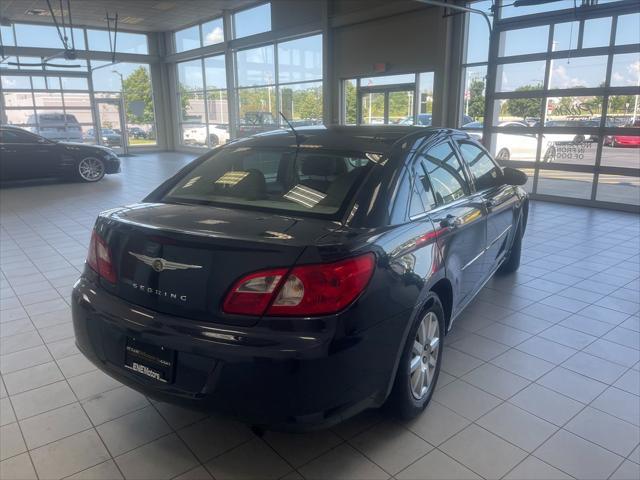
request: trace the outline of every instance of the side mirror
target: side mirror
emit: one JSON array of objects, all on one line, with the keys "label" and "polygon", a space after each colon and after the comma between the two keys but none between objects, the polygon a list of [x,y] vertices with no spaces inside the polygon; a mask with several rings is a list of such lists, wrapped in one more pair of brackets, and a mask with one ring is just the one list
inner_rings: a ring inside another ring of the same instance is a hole
[{"label": "side mirror", "polygon": [[521,186],[527,184],[528,177],[525,173],[517,169],[509,167],[504,167],[503,169],[502,180],[503,184],[517,186]]}]

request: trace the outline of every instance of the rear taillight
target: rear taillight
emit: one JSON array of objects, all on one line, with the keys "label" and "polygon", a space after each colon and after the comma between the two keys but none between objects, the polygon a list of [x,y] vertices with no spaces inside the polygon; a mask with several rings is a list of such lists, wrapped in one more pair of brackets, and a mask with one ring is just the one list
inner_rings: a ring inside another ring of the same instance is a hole
[{"label": "rear taillight", "polygon": [[87,258],[87,264],[102,277],[106,280],[112,283],[116,283],[116,275],[112,260],[111,252],[106,242],[93,230],[90,242]]},{"label": "rear taillight", "polygon": [[251,315],[262,315],[269,304],[287,269],[275,269],[266,271],[258,272],[248,275],[240,279],[233,287],[225,299],[223,306],[223,310],[228,313]]},{"label": "rear taillight", "polygon": [[364,255],[333,263],[296,266],[287,273],[288,269],[277,269],[252,273],[240,279],[233,287],[223,303],[223,310],[228,313],[260,316],[264,314],[271,316],[308,316],[332,314],[341,311],[349,305],[360,295],[367,285],[374,271],[375,258],[372,252]]}]

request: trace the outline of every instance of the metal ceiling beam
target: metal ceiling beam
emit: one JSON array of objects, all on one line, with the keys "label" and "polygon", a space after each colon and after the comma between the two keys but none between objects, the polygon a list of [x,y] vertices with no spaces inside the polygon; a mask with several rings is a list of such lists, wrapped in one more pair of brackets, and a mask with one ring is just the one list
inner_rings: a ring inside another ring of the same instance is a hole
[{"label": "metal ceiling beam", "polygon": [[474,13],[478,14],[482,16],[486,22],[490,33],[492,32],[492,24],[491,20],[487,14],[481,10],[459,5],[448,3],[444,1],[436,0],[416,0],[417,2],[429,5],[442,7],[465,12]]}]

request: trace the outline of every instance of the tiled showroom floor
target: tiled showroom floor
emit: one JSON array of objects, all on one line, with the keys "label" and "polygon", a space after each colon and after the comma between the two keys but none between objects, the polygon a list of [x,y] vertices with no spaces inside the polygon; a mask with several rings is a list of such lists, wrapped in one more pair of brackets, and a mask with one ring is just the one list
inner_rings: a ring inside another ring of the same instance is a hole
[{"label": "tiled showroom floor", "polygon": [[121,478],[142,479],[257,478],[462,479],[466,478],[551,479],[637,479],[640,475],[639,264],[640,216],[546,203],[532,203],[522,266],[518,274],[493,280],[447,336],[440,385],[428,410],[414,422],[398,423],[373,410],[330,430],[301,435],[268,433],[260,440],[246,426],[224,418],[203,415],[150,400],[97,371],[74,347],[68,302],[70,289],[82,267],[93,221],[100,210],[138,200],[191,157],[175,153],[126,157],[122,174],[108,177],[98,185],[47,183],[0,189],[1,255],[1,389],[0,478]]}]

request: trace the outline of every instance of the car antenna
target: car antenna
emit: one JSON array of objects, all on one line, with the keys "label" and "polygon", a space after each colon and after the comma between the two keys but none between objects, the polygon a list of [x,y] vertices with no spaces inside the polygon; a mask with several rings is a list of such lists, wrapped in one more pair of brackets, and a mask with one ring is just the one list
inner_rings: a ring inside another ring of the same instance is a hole
[{"label": "car antenna", "polygon": [[283,113],[280,111],[279,113],[284,120],[292,131],[294,135],[296,140],[296,144],[298,148],[300,147],[301,139],[302,138],[294,128],[293,126]]}]

